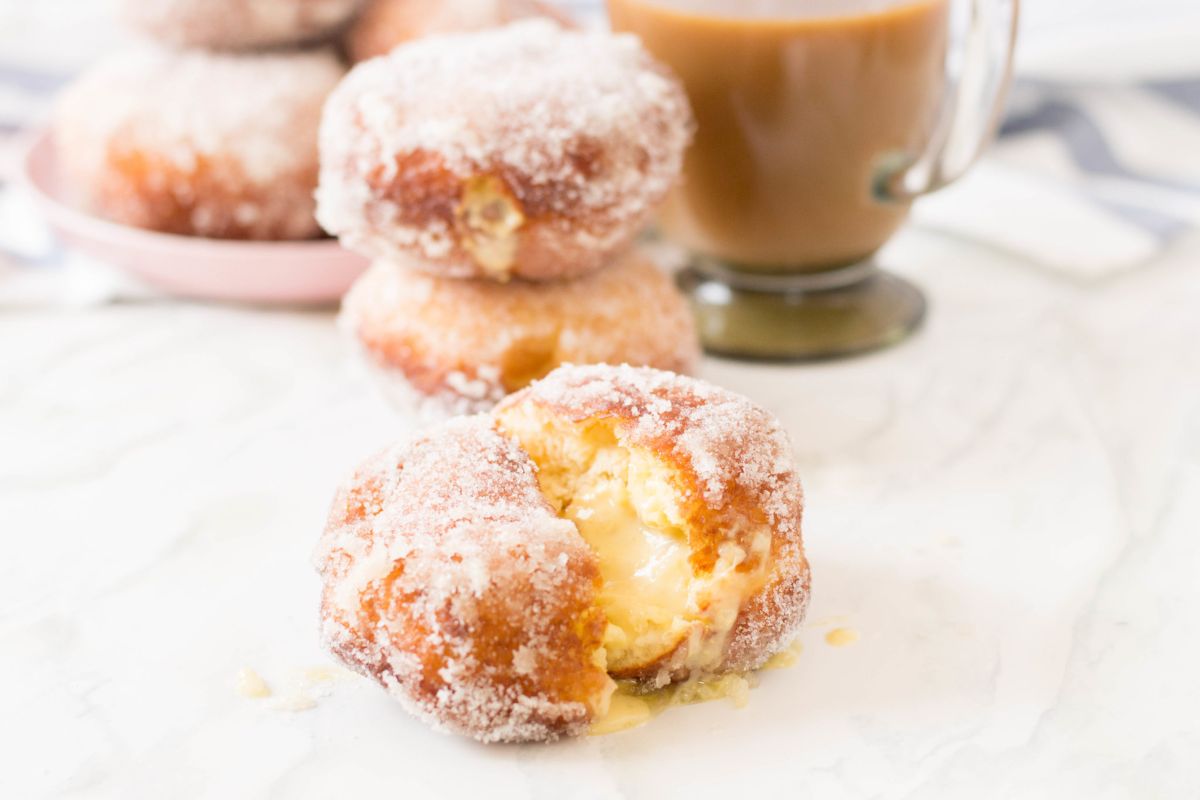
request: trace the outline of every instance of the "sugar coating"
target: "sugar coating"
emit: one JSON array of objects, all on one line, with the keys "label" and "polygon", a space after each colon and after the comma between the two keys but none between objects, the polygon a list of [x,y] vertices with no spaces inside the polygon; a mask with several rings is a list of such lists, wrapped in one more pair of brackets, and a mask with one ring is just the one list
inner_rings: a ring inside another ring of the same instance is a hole
[{"label": "sugar coating", "polygon": [[[538,491],[532,463],[512,442],[496,433],[485,416],[456,419],[428,434],[384,452],[360,469],[339,493],[314,560],[325,582],[321,633],[329,646],[352,668],[379,681],[413,713],[435,727],[487,741],[543,740],[582,732],[611,688],[607,677],[592,661],[602,633],[593,609],[597,571],[594,558],[571,523],[558,518]],[[575,623],[593,628],[591,643],[563,633]],[[572,692],[554,689],[564,677],[574,681]]]},{"label": "sugar coating", "polygon": [[224,49],[246,49],[296,44],[325,36],[347,21],[361,4],[362,0],[122,0],[121,11],[126,22],[147,35],[170,45]]},{"label": "sugar coating", "polygon": [[604,269],[575,280],[545,283],[468,281],[431,276],[380,261],[358,280],[343,302],[341,322],[370,364],[376,366],[387,396],[402,409],[430,418],[485,411],[507,394],[562,363],[624,362],[689,373],[698,362],[699,350],[690,309],[670,278],[644,255],[635,250]]},{"label": "sugar coating", "polygon": [[527,20],[494,30],[431,37],[400,46],[389,55],[358,64],[328,101],[321,128],[321,179],[318,194],[318,218],[325,229],[368,257],[381,258],[460,278],[481,273],[464,244],[455,210],[472,178],[498,176],[526,218],[520,236],[518,277],[562,277],[600,267],[609,254],[633,238],[680,173],[683,154],[691,136],[691,114],[681,85],[648,55],[635,36],[567,31],[547,20]]},{"label": "sugar coating", "polygon": [[202,235],[220,235],[223,228],[244,231],[248,238],[302,238],[317,234],[312,196],[317,170],[317,131],[322,104],[345,71],[331,50],[240,56],[146,46],[118,54],[95,66],[63,92],[56,107],[55,138],[64,168],[90,204],[107,202],[131,214],[142,211],[152,219],[157,209],[134,206],[166,198],[191,216],[184,223]]}]

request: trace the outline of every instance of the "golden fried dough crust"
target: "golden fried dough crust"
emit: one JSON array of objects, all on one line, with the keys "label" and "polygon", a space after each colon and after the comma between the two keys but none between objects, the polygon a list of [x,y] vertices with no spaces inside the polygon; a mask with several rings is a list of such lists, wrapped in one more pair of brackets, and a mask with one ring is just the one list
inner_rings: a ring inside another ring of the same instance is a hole
[{"label": "golden fried dough crust", "polygon": [[304,239],[319,236],[313,196],[317,178],[317,134],[322,104],[345,71],[330,51],[263,55],[229,55],[148,47],[117,55],[97,65],[64,91],[57,105],[54,128],[56,146],[64,176],[90,211],[119,223],[168,233],[230,239]]},{"label": "golden fried dough crust", "polygon": [[531,462],[514,444],[496,433],[486,417],[463,418],[371,460],[339,491],[315,559],[323,579],[322,632],[329,647],[349,666],[381,683],[413,713],[434,726],[485,741],[543,740],[581,733],[606,702],[612,687],[598,655],[604,622],[594,603],[598,580],[596,561],[571,524],[556,517],[538,490]]},{"label": "golden fried dough crust", "polygon": [[379,261],[356,283],[343,302],[342,320],[396,402],[429,418],[487,410],[506,394],[521,388],[563,363],[630,363],[687,373],[693,370],[700,356],[690,310],[670,278],[641,253],[633,251],[608,268],[576,280],[550,283],[467,281],[434,277]]}]

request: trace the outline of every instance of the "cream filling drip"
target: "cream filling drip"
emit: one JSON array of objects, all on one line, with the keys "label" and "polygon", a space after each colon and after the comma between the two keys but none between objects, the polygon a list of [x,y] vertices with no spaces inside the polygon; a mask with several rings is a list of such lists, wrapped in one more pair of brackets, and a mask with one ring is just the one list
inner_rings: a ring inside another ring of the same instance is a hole
[{"label": "cream filling drip", "polygon": [[[599,599],[609,621],[604,643],[610,669],[619,670],[647,661],[669,649],[686,635],[687,623],[683,620],[688,604],[692,577],[687,543],[678,536],[644,525],[631,504],[625,481],[605,472],[607,466],[599,465],[601,475],[595,480],[585,481],[563,510],[563,515],[573,522],[598,557],[603,583]],[[619,454],[617,448],[605,452]]]},{"label": "cream filling drip", "polygon": [[739,710],[747,704],[749,691],[757,682],[755,674],[729,674],[700,677],[647,692],[641,692],[636,685],[628,682],[619,682],[606,711],[595,720],[589,730],[590,735],[605,735],[639,727],[670,708],[724,699],[729,699]]},{"label": "cream filling drip", "polygon": [[519,241],[517,233],[526,220],[518,202],[503,181],[495,176],[486,175],[472,178],[465,183],[462,199],[456,213],[463,245],[478,265],[492,278],[507,280],[516,261]]},{"label": "cream filling drip", "polygon": [[671,707],[728,699],[739,709],[747,706],[750,689],[758,685],[758,672],[790,668],[797,663],[803,648],[798,640],[771,658],[756,672],[696,676],[684,682],[670,685],[647,692],[636,684],[628,681],[618,681],[605,709],[600,710],[589,731],[594,736],[611,734],[639,727]]}]

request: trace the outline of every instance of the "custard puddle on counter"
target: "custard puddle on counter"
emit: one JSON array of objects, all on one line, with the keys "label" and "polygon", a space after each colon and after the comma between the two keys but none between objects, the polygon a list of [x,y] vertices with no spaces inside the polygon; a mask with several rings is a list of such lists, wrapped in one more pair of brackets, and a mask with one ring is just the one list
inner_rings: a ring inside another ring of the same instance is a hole
[{"label": "custard puddle on counter", "polygon": [[[744,674],[729,674],[680,683],[650,692],[639,692],[631,682],[619,681],[617,689],[611,699],[608,712],[591,726],[590,735],[597,736],[638,728],[671,707],[728,699],[738,708],[743,708],[748,702],[750,689],[757,684],[757,672]],[[789,648],[770,658],[760,671],[779,669],[794,666],[803,647],[796,641]]]}]

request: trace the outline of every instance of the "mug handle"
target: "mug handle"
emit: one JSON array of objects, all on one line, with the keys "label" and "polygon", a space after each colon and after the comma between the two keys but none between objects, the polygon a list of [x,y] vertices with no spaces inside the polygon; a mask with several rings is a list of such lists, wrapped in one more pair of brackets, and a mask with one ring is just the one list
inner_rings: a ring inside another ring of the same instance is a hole
[{"label": "mug handle", "polygon": [[936,191],[961,177],[992,141],[999,125],[1011,79],[1021,0],[966,0],[969,4],[969,15],[961,47],[961,68],[953,69],[955,57],[947,57],[947,72],[952,88],[929,143],[920,155],[904,153],[889,155],[882,159],[873,187],[875,198],[887,202],[910,202],[921,195]]}]

